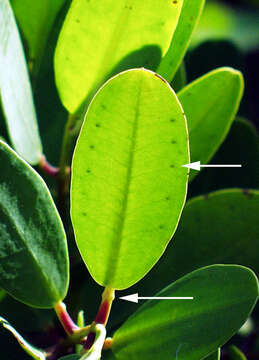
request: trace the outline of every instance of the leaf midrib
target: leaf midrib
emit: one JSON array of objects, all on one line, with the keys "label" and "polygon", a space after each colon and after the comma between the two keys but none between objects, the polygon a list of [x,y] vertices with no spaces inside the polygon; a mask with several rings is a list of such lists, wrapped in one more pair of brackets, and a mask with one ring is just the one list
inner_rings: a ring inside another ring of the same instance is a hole
[{"label": "leaf midrib", "polygon": [[134,165],[135,154],[136,142],[138,130],[139,110],[140,100],[142,89],[143,79],[141,76],[138,87],[138,92],[136,98],[136,108],[132,134],[131,138],[132,138],[130,149],[126,179],[125,188],[123,198],[122,208],[121,213],[120,220],[117,225],[117,231],[111,246],[108,261],[108,267],[106,273],[106,279],[105,283],[109,284],[109,282],[112,283],[117,271],[117,265],[119,261],[119,256],[122,245],[122,236],[125,223],[126,215],[128,207],[129,199],[129,190],[132,178],[132,172]]}]

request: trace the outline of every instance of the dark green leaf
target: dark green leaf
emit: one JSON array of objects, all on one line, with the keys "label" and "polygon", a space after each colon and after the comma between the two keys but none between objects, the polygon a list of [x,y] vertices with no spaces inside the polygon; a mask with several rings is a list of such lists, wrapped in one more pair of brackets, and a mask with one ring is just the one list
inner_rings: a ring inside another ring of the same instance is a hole
[{"label": "dark green leaf", "polygon": [[170,360],[174,357],[183,360],[197,360],[203,358],[225,343],[240,327],[246,320],[253,308],[258,298],[258,282],[253,272],[244,267],[232,265],[215,265],[192,272],[180,279],[156,295],[165,297],[174,296],[193,296],[194,300],[179,301],[168,300],[150,301],[145,304],[123,324],[121,328],[115,332],[112,350],[118,360],[128,360],[137,358],[143,360],[149,359],[158,360]]},{"label": "dark green leaf", "polygon": [[69,355],[59,358],[59,360],[79,360],[80,358],[80,356],[78,355],[72,354],[74,355]]},{"label": "dark green leaf", "polygon": [[230,348],[230,352],[231,360],[247,360],[246,356],[242,353],[240,349],[239,349],[235,346],[231,346]]},{"label": "dark green leaf", "polygon": [[0,141],[0,161],[2,170],[0,174],[0,236],[1,240],[0,251],[0,286],[16,298],[29,305],[44,308],[51,308],[66,295],[68,283],[68,257],[66,239],[62,224],[50,194],[45,184],[38,174],[13,151],[4,143]]},{"label": "dark green leaf", "polygon": [[1,25],[0,40],[0,88],[1,98],[9,132],[12,143],[18,153],[27,161],[33,165],[39,163],[42,153],[42,149],[41,142],[38,130],[36,115],[34,107],[30,84],[22,46],[12,10],[8,0],[1,0],[0,5],[0,21]]},{"label": "dark green leaf", "polygon": [[34,66],[39,66],[40,59],[43,54],[46,44],[49,35],[56,17],[61,8],[65,4],[66,0],[35,0],[37,1],[25,0],[22,1],[18,0],[12,0],[12,6],[18,22],[21,28],[23,34],[27,43],[29,50],[29,57],[31,70],[33,71]]},{"label": "dark green leaf", "polygon": [[[226,263],[231,264],[235,263],[252,268],[259,275],[258,251],[259,245],[259,224],[258,220],[259,198],[259,191],[243,191],[239,189],[215,192],[208,195],[195,198],[186,203],[178,228],[173,238],[162,257],[153,269],[146,276],[142,281],[128,291],[132,293],[137,292],[145,294],[150,292],[153,293],[158,291],[180,277],[200,267],[217,263]],[[118,324],[134,311],[134,304],[126,302],[120,303],[115,302],[111,319],[114,325]],[[125,293],[121,293],[120,296],[125,295]]]},{"label": "dark green leaf", "polygon": [[220,352],[221,354],[220,347],[218,350],[204,359],[205,360],[220,360]]},{"label": "dark green leaf", "polygon": [[126,288],[135,283],[149,271],[162,254],[178,223],[186,194],[187,171],[181,165],[189,159],[186,123],[182,110],[176,96],[168,84],[153,72],[142,69],[127,71],[111,79],[97,94],[90,106],[75,151],[72,167],[72,217],[77,243],[83,258],[95,280],[102,285],[120,289]]},{"label": "dark green leaf", "polygon": [[236,187],[245,188],[257,188],[259,181],[259,136],[254,126],[248,121],[240,118],[234,121],[230,131],[226,139],[210,162],[217,164],[242,164],[242,168],[238,169],[238,171],[229,171],[229,169],[218,169],[214,168],[206,169],[192,182],[189,194],[189,196],[198,195],[202,193],[206,193],[217,190]]},{"label": "dark green leaf", "polygon": [[[155,0],[148,0],[144,3],[138,0],[133,0],[129,2],[105,0],[98,1],[74,0],[67,15],[59,39],[55,59],[55,69],[57,86],[63,103],[70,113],[74,113],[86,99],[100,87],[121,61],[133,53],[144,49],[157,48],[161,51],[162,56],[166,53],[179,18],[183,0],[174,1],[166,0],[159,2]],[[146,66],[147,57],[142,56],[138,64],[134,59],[134,67]],[[127,69],[133,66],[128,62]]]}]

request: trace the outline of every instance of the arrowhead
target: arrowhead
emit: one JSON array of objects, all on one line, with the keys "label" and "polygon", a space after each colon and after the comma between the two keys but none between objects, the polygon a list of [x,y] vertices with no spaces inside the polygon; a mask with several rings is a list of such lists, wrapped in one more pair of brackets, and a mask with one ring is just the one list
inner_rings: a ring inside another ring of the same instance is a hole
[{"label": "arrowhead", "polygon": [[200,171],[200,161],[196,161],[198,162],[194,162],[189,164],[182,165],[182,167],[184,167],[195,170]]},{"label": "arrowhead", "polygon": [[137,303],[138,303],[138,293],[134,293],[136,294],[133,294],[121,297],[119,299],[132,302]]}]

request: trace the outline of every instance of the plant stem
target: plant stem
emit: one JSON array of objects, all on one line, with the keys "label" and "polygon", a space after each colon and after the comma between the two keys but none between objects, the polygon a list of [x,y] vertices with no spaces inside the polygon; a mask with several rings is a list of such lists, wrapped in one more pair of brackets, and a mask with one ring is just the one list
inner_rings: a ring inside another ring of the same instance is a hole
[{"label": "plant stem", "polygon": [[61,153],[59,165],[58,184],[58,196],[59,208],[62,216],[66,213],[65,208],[65,202],[69,187],[71,170],[71,157],[72,147],[76,137],[78,133],[77,128],[78,119],[78,115],[73,114],[69,114],[65,127],[62,145],[61,149]]},{"label": "plant stem", "polygon": [[102,301],[98,311],[97,315],[95,319],[95,323],[99,324],[106,325],[110,314],[112,303],[115,297],[115,290],[111,288],[107,287],[106,287],[102,295]]},{"label": "plant stem", "polygon": [[43,154],[38,165],[40,169],[50,176],[52,177],[56,177],[57,176],[59,172],[59,168],[53,166],[47,161],[45,156]]},{"label": "plant stem", "polygon": [[61,178],[63,178],[67,176],[67,168],[70,164],[70,160],[71,150],[75,134],[74,133],[75,127],[78,117],[77,115],[69,114],[68,117],[65,127],[64,134],[61,151],[61,155],[59,164],[60,172],[59,174]]},{"label": "plant stem", "polygon": [[87,336],[89,337],[91,333],[94,334],[94,341],[91,347],[85,354],[81,359],[82,360],[97,360],[101,359],[101,354],[103,346],[105,341],[106,333],[106,329],[104,325],[100,324],[94,324],[90,327],[92,332]]},{"label": "plant stem", "polygon": [[109,337],[105,339],[103,346],[103,350],[108,350],[112,348],[113,340],[111,337]]},{"label": "plant stem", "polygon": [[91,349],[96,339],[96,335],[94,330],[96,325],[99,324],[105,326],[107,323],[109,317],[112,304],[113,301],[115,297],[115,290],[111,288],[107,287],[106,287],[102,295],[102,301],[97,314],[95,320],[91,326],[91,328],[88,336],[84,344],[84,349],[88,350]]},{"label": "plant stem", "polygon": [[55,305],[54,309],[65,331],[68,335],[72,335],[73,334],[77,331],[79,330],[79,328],[73,321],[68,313],[66,309],[66,305],[62,302],[61,301]]}]

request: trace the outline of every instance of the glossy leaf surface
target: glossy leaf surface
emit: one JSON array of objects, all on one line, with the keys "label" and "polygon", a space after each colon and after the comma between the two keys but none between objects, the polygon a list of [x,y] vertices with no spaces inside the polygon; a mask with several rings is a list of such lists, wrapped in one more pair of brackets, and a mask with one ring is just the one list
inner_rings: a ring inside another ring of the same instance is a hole
[{"label": "glossy leaf surface", "polygon": [[161,256],[177,225],[186,195],[187,170],[181,166],[189,157],[186,121],[176,96],[168,84],[154,73],[143,69],[138,69],[125,72],[109,80],[93,99],[88,112],[75,150],[72,167],[72,218],[77,244],[84,260],[93,278],[102,285],[120,289],[127,288],[144,276]]},{"label": "glossy leaf surface", "polygon": [[162,59],[157,71],[163,77],[170,82],[173,78],[176,72],[182,61],[189,44],[190,44],[192,34],[195,28],[198,23],[204,6],[205,0],[184,0],[181,13],[179,19],[177,26],[172,38],[170,46],[166,54]]},{"label": "glossy leaf surface", "polygon": [[36,172],[5,144],[0,141],[0,161],[2,170],[0,174],[0,236],[1,240],[0,251],[0,286],[18,300],[34,307],[50,308],[65,297],[68,284],[68,257],[66,239],[62,224],[50,194],[44,182]]},{"label": "glossy leaf surface", "polygon": [[182,360],[199,360],[214,351],[228,340],[240,327],[245,321],[253,308],[258,297],[258,282],[253,272],[246,268],[233,265],[215,265],[195,271],[180,279],[162,291],[158,296],[193,296],[195,300],[177,301],[168,300],[160,301],[150,301],[145,304],[123,324],[121,328],[115,332],[112,350],[118,360],[129,360],[137,357],[143,360],[152,358],[154,360],[178,358]]},{"label": "glossy leaf surface", "polygon": [[35,1],[27,0],[19,1],[21,0],[12,0],[11,2],[15,15],[20,26],[23,34],[27,43],[29,51],[30,66],[34,67],[34,63],[39,61],[39,57],[41,57],[43,52],[46,45],[47,40],[52,28],[55,19],[58,13],[64,4],[65,4],[66,0],[39,0]]},{"label": "glossy leaf surface", "polygon": [[130,61],[123,70],[135,67],[145,66],[150,57],[150,52],[142,53],[144,49],[157,48],[163,56],[168,48],[179,17],[183,0],[174,1],[168,0],[161,2],[154,0],[147,0],[143,2],[136,0],[118,1],[106,0],[98,1],[74,0],[68,13],[59,38],[55,59],[55,69],[57,86],[63,103],[70,113],[74,113],[84,101],[98,89],[121,62],[125,62],[127,57],[131,57],[133,53],[140,51],[141,56],[138,62],[135,59],[133,67]]},{"label": "glossy leaf surface", "polygon": [[13,13],[8,0],[2,0],[0,3],[0,21],[1,25],[0,38],[0,89],[2,104],[6,119],[10,137],[13,145],[18,153],[28,162],[34,165],[39,162],[42,152],[41,141],[39,135],[36,116],[28,74],[22,46],[20,38],[15,21]]},{"label": "glossy leaf surface", "polygon": [[[184,109],[187,118],[190,137],[190,142],[191,162],[199,161],[203,164],[207,164],[225,138],[233,121],[239,106],[243,92],[243,78],[241,73],[231,68],[219,68],[198,79],[186,87],[178,93],[179,99]],[[197,171],[191,170],[190,181],[197,173]]]}]

